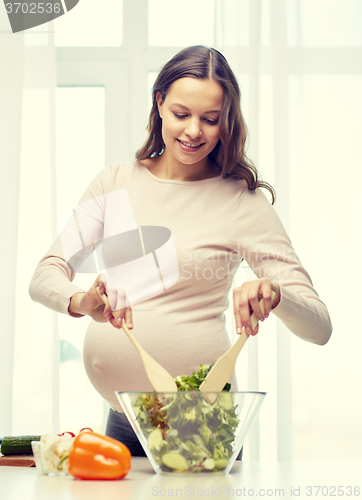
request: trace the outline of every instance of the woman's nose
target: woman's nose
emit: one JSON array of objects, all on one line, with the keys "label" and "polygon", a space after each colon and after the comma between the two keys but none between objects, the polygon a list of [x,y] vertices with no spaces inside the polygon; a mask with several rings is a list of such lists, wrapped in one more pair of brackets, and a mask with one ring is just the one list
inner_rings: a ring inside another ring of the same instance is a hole
[{"label": "woman's nose", "polygon": [[185,134],[192,138],[197,138],[201,136],[202,132],[199,120],[190,120],[187,124],[185,130]]}]

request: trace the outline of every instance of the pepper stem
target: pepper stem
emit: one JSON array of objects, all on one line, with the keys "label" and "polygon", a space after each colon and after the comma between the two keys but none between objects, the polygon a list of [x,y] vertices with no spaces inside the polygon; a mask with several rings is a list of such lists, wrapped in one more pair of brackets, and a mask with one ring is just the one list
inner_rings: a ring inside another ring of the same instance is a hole
[{"label": "pepper stem", "polygon": [[69,454],[70,453],[67,453],[63,455],[59,462],[57,466],[57,469],[60,470],[63,462],[68,458]]}]

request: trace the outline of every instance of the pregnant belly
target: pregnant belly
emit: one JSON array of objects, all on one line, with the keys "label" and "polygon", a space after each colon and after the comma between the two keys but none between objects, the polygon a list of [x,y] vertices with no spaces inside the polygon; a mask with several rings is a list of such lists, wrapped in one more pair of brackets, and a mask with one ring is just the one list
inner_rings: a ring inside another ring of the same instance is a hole
[{"label": "pregnant belly", "polygon": [[[148,311],[146,315],[133,310],[134,329],[133,333],[143,348],[174,377],[183,374],[191,374],[193,370],[198,370],[200,364],[208,365],[215,361],[229,348],[230,344],[222,318],[211,319],[195,324],[183,324],[171,316],[159,318],[156,312]],[[92,321],[86,333],[83,352],[85,369],[92,384],[102,397],[116,410],[122,411],[114,391],[152,391],[153,389],[149,382],[140,357],[136,349],[123,331],[115,329],[108,323],[97,323]],[[232,384],[234,389],[236,379],[232,379]]]}]

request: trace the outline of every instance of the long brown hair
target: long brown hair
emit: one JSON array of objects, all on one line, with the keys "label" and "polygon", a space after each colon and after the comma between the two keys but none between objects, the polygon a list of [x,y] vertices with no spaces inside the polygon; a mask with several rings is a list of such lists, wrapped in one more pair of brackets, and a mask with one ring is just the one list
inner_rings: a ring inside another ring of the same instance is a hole
[{"label": "long brown hair", "polygon": [[153,102],[148,124],[148,137],[145,143],[136,153],[136,159],[140,161],[161,154],[165,146],[162,136],[162,121],[159,115],[156,96],[159,91],[164,102],[168,91],[173,82],[181,78],[190,77],[204,79],[210,78],[218,82],[223,87],[223,103],[220,118],[220,138],[217,144],[209,156],[221,174],[223,178],[232,177],[246,180],[249,190],[254,190],[258,188],[265,188],[270,192],[273,204],[276,197],[274,188],[268,183],[261,180],[260,174],[252,162],[246,155],[245,149],[248,136],[248,130],[242,114],[240,103],[240,89],[237,81],[226,59],[220,52],[213,48],[199,45],[185,48],[176,54],[171,60],[166,63],[160,72],[153,86],[152,93]]}]

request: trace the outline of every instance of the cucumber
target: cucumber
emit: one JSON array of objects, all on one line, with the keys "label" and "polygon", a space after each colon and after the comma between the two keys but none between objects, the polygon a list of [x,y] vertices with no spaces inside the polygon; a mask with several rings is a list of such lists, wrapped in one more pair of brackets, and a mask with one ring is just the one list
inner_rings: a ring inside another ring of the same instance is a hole
[{"label": "cucumber", "polygon": [[189,466],[184,456],[176,452],[171,452],[164,454],[162,457],[162,462],[169,468],[181,471],[189,468]]},{"label": "cucumber", "polygon": [[203,466],[208,470],[210,470],[214,469],[215,465],[215,460],[212,458],[208,458],[203,461]]},{"label": "cucumber", "polygon": [[215,467],[218,469],[225,469],[229,463],[228,460],[224,459],[217,459],[215,462]]},{"label": "cucumber", "polygon": [[220,406],[226,410],[231,410],[233,407],[233,402],[232,395],[228,392],[221,392],[218,396],[218,398]]},{"label": "cucumber", "polygon": [[148,447],[150,450],[154,449],[158,451],[160,450],[162,443],[163,439],[163,435],[161,430],[158,428],[156,428],[152,430],[152,431],[149,435],[147,441]]},{"label": "cucumber", "polygon": [[31,446],[31,441],[40,441],[41,436],[5,436],[2,440],[1,444],[1,448],[0,450],[3,455],[20,455],[24,454],[29,455],[34,455]]}]

